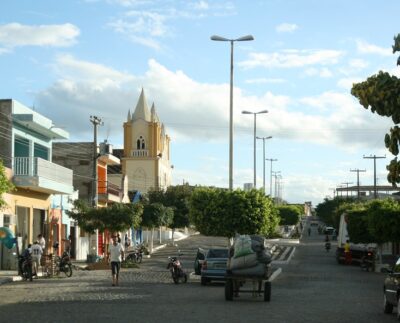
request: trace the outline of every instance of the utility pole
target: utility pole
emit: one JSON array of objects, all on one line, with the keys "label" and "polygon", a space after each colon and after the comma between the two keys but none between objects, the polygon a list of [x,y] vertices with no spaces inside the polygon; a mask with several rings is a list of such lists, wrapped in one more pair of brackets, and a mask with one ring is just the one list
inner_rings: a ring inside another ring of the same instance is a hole
[{"label": "utility pole", "polygon": [[271,162],[270,171],[270,196],[272,199],[272,171],[273,173],[272,168],[272,164],[273,162],[279,160],[277,159],[272,159],[272,158],[270,159],[266,158],[268,159],[264,159],[267,160]]},{"label": "utility pole", "polygon": [[[271,179],[273,175],[274,179],[275,177],[274,188],[274,197],[277,204],[278,199],[277,201],[277,176],[280,175],[281,172],[279,171],[274,171],[273,173],[272,171]],[[272,184],[271,182],[271,186],[272,188]],[[272,195],[271,196],[272,198]]]},{"label": "utility pole", "polygon": [[93,188],[92,192],[93,192],[92,200],[92,204],[95,208],[97,206],[98,194],[98,182],[97,161],[98,156],[97,145],[97,129],[98,125],[103,125],[103,123],[101,119],[96,116],[90,116],[90,121],[93,125],[94,127],[94,139],[93,146],[94,144],[93,157],[93,179],[94,177],[93,184]]},{"label": "utility pole", "polygon": [[266,191],[265,188],[265,159],[266,161],[265,156],[265,140],[273,138],[271,137],[273,136],[269,136],[267,137],[256,137],[256,139],[262,139],[263,141],[263,188],[264,196]]},{"label": "utility pole", "polygon": [[346,198],[348,198],[348,188],[349,184],[354,184],[351,182],[345,182],[341,184],[347,185],[346,186]]},{"label": "utility pole", "polygon": [[365,168],[364,170],[356,169],[350,169],[350,172],[357,172],[357,191],[358,201],[360,198],[360,188],[359,173],[362,172],[366,172]]},{"label": "utility pole", "polygon": [[377,196],[377,192],[376,175],[376,159],[382,159],[387,157],[385,156],[381,156],[371,155],[367,157],[365,156],[362,157],[365,159],[374,159],[374,197],[376,200]]}]

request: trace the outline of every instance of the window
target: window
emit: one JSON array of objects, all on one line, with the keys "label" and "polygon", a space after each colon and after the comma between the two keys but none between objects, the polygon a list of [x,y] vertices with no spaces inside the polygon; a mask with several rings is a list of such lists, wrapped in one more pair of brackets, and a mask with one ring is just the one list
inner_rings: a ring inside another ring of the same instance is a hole
[{"label": "window", "polygon": [[29,157],[29,140],[19,137],[16,136],[15,138],[14,147],[14,156],[17,157]]},{"label": "window", "polygon": [[43,159],[48,160],[49,154],[48,148],[42,145],[35,143],[34,146],[34,157],[38,157]]},{"label": "window", "polygon": [[137,138],[136,146],[137,150],[143,149],[142,150],[146,149],[145,140],[141,135],[138,140]]}]

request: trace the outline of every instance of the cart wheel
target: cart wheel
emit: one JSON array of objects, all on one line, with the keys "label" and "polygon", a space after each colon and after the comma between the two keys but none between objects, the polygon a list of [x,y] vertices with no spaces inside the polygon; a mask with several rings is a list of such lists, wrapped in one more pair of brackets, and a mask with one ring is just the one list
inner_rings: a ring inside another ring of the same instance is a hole
[{"label": "cart wheel", "polygon": [[232,279],[228,279],[226,280],[225,289],[225,299],[229,301],[232,301],[233,299],[233,283]]},{"label": "cart wheel", "polygon": [[271,282],[267,281],[266,281],[264,285],[264,301],[269,302],[271,299]]}]

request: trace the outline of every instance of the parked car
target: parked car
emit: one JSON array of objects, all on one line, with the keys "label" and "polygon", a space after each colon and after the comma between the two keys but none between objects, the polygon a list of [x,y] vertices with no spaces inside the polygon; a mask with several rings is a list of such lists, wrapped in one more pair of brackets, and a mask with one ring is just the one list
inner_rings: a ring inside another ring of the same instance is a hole
[{"label": "parked car", "polygon": [[333,227],[332,227],[328,226],[324,228],[324,234],[327,235],[332,235],[337,232],[336,231]]},{"label": "parked car", "polygon": [[393,307],[398,307],[396,312],[398,321],[400,318],[400,257],[390,271],[386,268],[382,268],[381,271],[388,274],[385,279],[383,288],[384,292],[384,313],[390,314],[393,310]]},{"label": "parked car", "polygon": [[210,282],[215,280],[224,281],[225,279],[228,259],[229,257],[229,248],[216,248],[214,249],[209,249],[206,254],[204,261],[202,262],[201,273],[201,284],[205,285]]}]

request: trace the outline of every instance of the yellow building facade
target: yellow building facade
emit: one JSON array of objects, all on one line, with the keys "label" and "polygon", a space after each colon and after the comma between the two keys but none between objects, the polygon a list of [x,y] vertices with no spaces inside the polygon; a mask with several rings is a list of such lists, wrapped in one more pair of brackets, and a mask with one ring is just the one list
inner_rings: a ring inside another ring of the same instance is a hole
[{"label": "yellow building facade", "polygon": [[122,173],[128,177],[128,190],[137,190],[144,193],[152,189],[165,189],[171,185],[170,143],[170,138],[165,132],[165,127],[159,120],[154,103],[150,109],[149,109],[145,95],[143,88],[133,114],[129,109],[127,120],[123,125],[124,129],[124,156],[122,159]]}]

